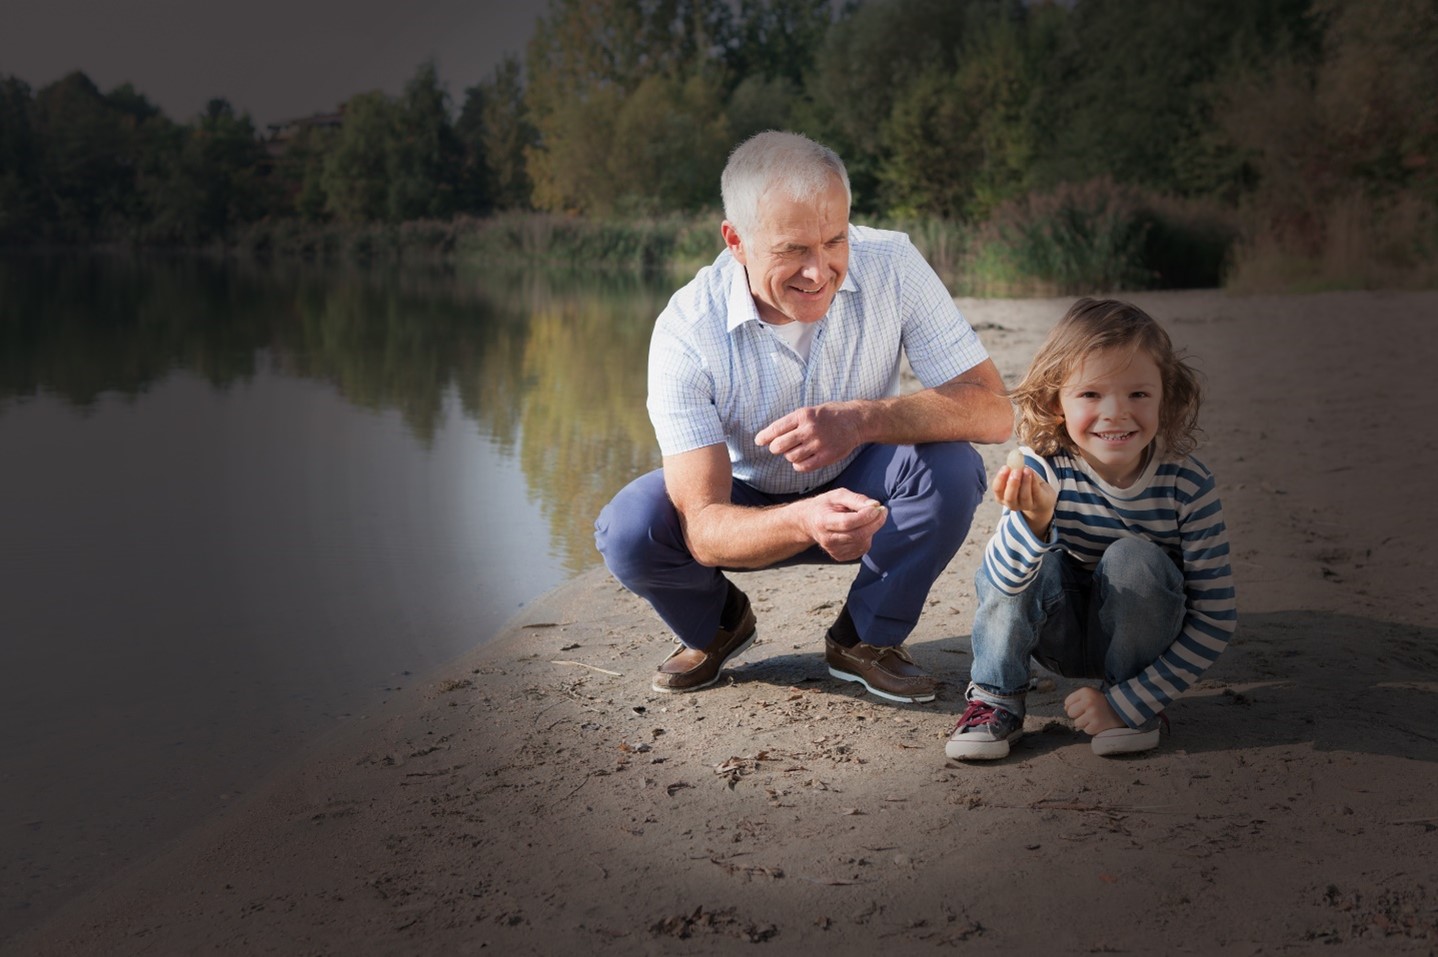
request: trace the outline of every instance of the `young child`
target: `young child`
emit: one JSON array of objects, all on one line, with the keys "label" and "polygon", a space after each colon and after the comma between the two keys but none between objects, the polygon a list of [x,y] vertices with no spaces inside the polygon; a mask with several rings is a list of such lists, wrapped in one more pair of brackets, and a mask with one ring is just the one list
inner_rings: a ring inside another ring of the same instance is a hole
[{"label": "young child", "polygon": [[1200,396],[1196,375],[1175,352],[1168,334],[1141,309],[1120,301],[1078,299],[1048,336],[1014,394],[1024,465],[1013,455],[993,480],[994,495],[1005,509],[976,576],[979,605],[972,632],[973,660],[967,707],[946,744],[946,755],[958,759],[1002,759],[1022,733],[1031,658],[1064,677],[1103,679],[1102,688],[1081,687],[1065,699],[1066,712],[1100,755],[1140,752],[1156,747],[1165,707],[1195,683],[1224,650],[1237,622],[1226,531],[1212,473],[1193,456]]}]

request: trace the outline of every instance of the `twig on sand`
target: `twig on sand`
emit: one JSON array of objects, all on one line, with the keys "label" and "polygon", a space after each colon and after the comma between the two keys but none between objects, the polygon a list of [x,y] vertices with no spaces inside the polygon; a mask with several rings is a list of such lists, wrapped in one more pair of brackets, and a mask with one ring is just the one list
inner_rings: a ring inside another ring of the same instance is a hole
[{"label": "twig on sand", "polygon": [[1161,813],[1166,809],[1175,807],[1178,805],[1106,805],[1065,800],[1042,799],[1025,805],[1005,804],[988,804],[989,807],[1012,809],[1043,810],[1068,810],[1084,812],[1096,812],[1108,814],[1139,813]]},{"label": "twig on sand", "polygon": [[803,875],[799,875],[799,879],[815,884],[826,886],[845,886],[859,884],[871,883],[875,881],[868,879],[824,879],[814,878]]},{"label": "twig on sand", "polygon": [[574,797],[595,774],[594,772],[588,772],[581,781],[562,798],[554,803],[551,807],[555,807],[564,802]]},{"label": "twig on sand", "polygon": [[573,660],[552,660],[551,663],[558,665],[572,665],[587,668],[594,671],[613,676],[622,676],[621,672],[611,670],[602,668],[582,662]]}]

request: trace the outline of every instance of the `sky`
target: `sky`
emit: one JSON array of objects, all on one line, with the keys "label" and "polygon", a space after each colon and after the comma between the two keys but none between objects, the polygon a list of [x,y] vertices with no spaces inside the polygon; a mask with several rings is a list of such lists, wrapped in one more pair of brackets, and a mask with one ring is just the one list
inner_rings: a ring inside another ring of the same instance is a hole
[{"label": "sky", "polygon": [[333,109],[354,94],[377,89],[396,95],[424,60],[433,57],[457,111],[468,87],[488,77],[507,52],[522,57],[537,18],[548,6],[541,0],[274,0],[216,3],[209,0],[0,0],[0,75],[18,76],[36,90],[77,69],[86,73],[104,93],[127,81],[176,121],[192,120],[212,97],[223,96],[259,126]]}]

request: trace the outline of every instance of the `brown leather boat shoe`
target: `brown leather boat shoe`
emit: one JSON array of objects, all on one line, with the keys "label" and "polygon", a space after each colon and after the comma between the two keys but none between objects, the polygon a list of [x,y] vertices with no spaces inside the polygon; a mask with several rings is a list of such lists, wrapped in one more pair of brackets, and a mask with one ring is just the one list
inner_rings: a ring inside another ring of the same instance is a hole
[{"label": "brown leather boat shoe", "polygon": [[742,601],[742,612],[736,625],[731,629],[719,628],[714,642],[707,650],[692,649],[680,644],[659,667],[650,686],[657,692],[678,693],[699,690],[716,682],[726,662],[749,648],[756,636],[756,619],[747,597],[740,594]]},{"label": "brown leather boat shoe", "polygon": [[825,635],[825,658],[831,676],[847,681],[859,682],[870,692],[888,700],[903,703],[920,703],[935,700],[938,683],[936,679],[919,668],[901,646],[880,647],[861,643],[846,649]]}]

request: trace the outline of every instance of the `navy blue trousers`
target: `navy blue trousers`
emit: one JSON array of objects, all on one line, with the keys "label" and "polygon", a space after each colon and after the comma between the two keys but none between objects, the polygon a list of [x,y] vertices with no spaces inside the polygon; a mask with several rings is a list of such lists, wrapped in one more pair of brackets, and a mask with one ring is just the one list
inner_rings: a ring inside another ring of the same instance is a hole
[{"label": "navy blue trousers", "polygon": [[[831,484],[800,495],[771,495],[734,480],[731,501],[744,506],[774,506],[836,488],[845,488],[883,503],[890,510],[885,524],[875,535],[849,591],[847,606],[861,640],[875,646],[901,645],[917,623],[931,587],[962,544],[986,487],[986,472],[979,454],[966,442],[944,442],[912,446],[868,445]],[[662,469],[641,476],[622,489],[601,512],[596,522],[596,544],[609,570],[626,588],[648,601],[668,627],[687,647],[705,649],[715,638],[728,588],[721,570],[698,563],[687,549],[676,510],[666,494]],[[836,564],[820,547],[814,546],[772,567],[809,563]]]}]

